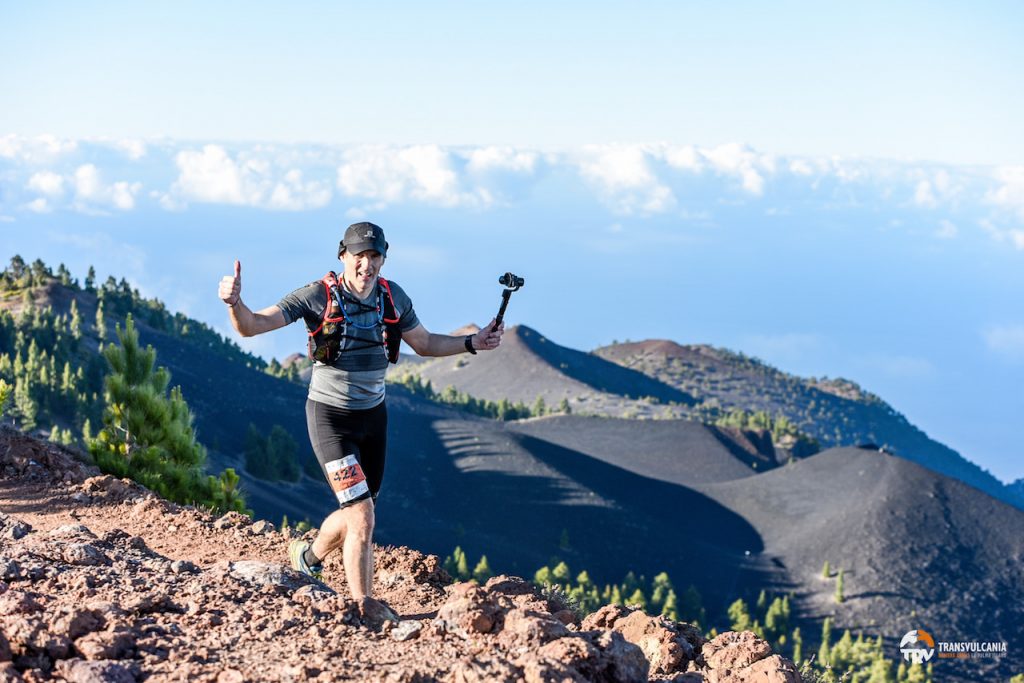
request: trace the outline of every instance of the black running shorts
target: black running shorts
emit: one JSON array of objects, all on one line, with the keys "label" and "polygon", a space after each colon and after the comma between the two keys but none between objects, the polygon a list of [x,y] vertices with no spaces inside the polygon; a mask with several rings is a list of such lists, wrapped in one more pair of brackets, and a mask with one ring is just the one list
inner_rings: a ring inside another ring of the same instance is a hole
[{"label": "black running shorts", "polygon": [[376,407],[364,410],[350,410],[307,399],[306,407],[307,425],[311,444],[323,472],[341,509],[366,498],[376,499],[382,483],[385,463],[387,435],[387,411],[383,401]]}]

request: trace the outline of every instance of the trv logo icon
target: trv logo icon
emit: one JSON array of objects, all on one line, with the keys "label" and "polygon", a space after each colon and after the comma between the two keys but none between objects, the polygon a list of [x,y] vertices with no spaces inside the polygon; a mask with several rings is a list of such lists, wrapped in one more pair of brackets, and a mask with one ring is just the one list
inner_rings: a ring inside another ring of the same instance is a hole
[{"label": "trv logo icon", "polygon": [[902,637],[900,644],[900,649],[905,660],[912,663],[922,664],[930,660],[935,655],[935,642],[932,636],[924,630],[911,630]]}]

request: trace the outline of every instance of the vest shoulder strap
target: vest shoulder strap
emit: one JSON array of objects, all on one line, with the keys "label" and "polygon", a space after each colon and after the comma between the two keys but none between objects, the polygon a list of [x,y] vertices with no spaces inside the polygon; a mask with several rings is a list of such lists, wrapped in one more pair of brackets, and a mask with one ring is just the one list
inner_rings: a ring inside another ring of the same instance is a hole
[{"label": "vest shoulder strap", "polygon": [[386,297],[383,302],[384,308],[384,313],[383,322],[387,324],[397,324],[400,320],[400,316],[396,306],[395,306],[389,282],[384,277],[379,277],[378,282],[386,293]]}]

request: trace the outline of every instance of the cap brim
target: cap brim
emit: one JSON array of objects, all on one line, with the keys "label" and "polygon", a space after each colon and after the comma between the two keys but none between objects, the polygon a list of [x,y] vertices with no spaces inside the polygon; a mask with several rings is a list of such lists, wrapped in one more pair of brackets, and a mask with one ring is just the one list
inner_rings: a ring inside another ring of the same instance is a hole
[{"label": "cap brim", "polygon": [[386,242],[383,246],[383,250],[377,242],[357,242],[350,244],[344,244],[345,249],[355,254],[358,254],[370,250],[376,251],[382,255],[386,255],[387,246]]}]

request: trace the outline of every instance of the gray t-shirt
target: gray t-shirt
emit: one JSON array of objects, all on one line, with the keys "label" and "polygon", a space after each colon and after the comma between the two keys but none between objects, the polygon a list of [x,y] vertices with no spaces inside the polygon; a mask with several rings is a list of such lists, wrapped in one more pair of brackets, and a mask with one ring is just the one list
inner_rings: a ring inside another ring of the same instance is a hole
[{"label": "gray t-shirt", "polygon": [[[382,336],[382,330],[376,309],[382,287],[378,282],[368,298],[361,301],[340,283],[347,318],[353,322],[347,327],[338,359],[330,365],[314,362],[308,395],[310,399],[345,409],[361,410],[375,407],[384,400],[385,390],[384,379],[388,363]],[[302,318],[309,332],[320,325],[327,300],[326,288],[320,280],[298,289],[283,297],[277,305],[282,311],[287,325]],[[400,320],[399,326],[403,333],[420,325],[410,299],[401,287],[388,279],[393,301]]]}]

